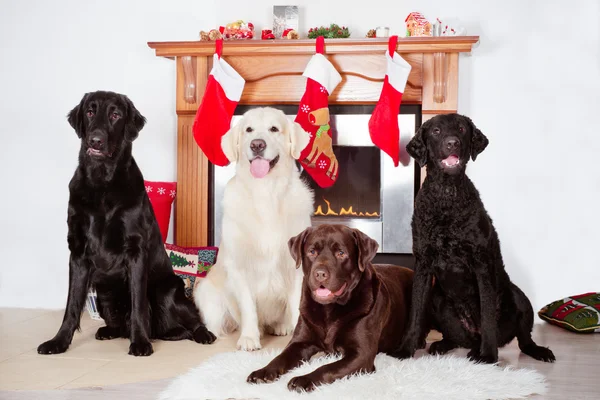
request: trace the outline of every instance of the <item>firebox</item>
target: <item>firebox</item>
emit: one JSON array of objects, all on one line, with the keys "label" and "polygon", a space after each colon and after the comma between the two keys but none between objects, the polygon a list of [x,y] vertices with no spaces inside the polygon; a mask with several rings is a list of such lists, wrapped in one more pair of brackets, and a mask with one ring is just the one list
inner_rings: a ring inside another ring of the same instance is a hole
[{"label": "firebox", "polygon": [[[410,254],[412,250],[412,237],[410,224],[413,212],[415,194],[420,179],[419,170],[406,152],[406,145],[420,124],[421,115],[419,106],[403,105],[398,116],[400,131],[400,163],[398,167],[394,167],[392,159],[373,144],[368,131],[368,121],[375,106],[355,105],[330,105],[330,124],[332,135],[334,152],[339,163],[339,171],[336,183],[328,188],[320,188],[302,168],[298,162],[297,164],[302,176],[314,192],[315,201],[312,222],[314,226],[326,223],[342,224],[359,229],[379,242],[379,253],[400,254]],[[220,201],[226,183],[235,174],[235,165],[224,167],[214,167],[212,185],[212,244],[219,246],[222,213]],[[297,106],[276,106],[292,119],[296,115]],[[238,106],[232,124],[236,123],[249,106]]]}]

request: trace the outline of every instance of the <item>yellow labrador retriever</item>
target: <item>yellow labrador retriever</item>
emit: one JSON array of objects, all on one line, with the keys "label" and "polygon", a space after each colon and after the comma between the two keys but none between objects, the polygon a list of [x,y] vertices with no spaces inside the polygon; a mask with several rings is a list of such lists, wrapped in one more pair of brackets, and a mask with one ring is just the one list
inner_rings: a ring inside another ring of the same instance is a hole
[{"label": "yellow labrador retriever", "polygon": [[195,288],[194,297],[209,330],[219,336],[239,329],[241,333],[236,347],[243,350],[256,350],[261,348],[260,338],[264,332],[276,335],[286,335],[292,332],[298,319],[302,277],[301,269],[297,269],[287,246],[288,240],[310,226],[313,209],[313,193],[300,178],[300,173],[294,161],[309,142],[309,136],[299,124],[286,117],[282,111],[267,107],[253,109],[245,113],[240,121],[222,137],[222,147],[227,158],[236,164],[236,172],[225,188],[223,202],[222,236],[218,259],[208,275]]}]

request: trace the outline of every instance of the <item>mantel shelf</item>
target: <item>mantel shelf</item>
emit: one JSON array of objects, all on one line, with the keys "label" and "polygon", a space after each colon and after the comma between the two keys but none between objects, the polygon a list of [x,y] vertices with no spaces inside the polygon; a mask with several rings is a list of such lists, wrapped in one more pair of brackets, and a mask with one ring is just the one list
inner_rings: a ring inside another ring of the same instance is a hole
[{"label": "mantel shelf", "polygon": [[[215,41],[177,41],[173,42],[148,42],[148,46],[155,51],[156,56],[175,60],[177,73],[175,110],[178,122],[177,157],[177,191],[175,225],[175,244],[182,246],[205,246],[209,243],[210,175],[209,161],[196,143],[192,131],[196,113],[201,103],[213,65]],[[306,88],[306,79],[303,75],[304,69],[316,50],[316,39],[280,40],[230,40],[223,43],[223,59],[244,78],[245,84],[239,103],[245,105],[267,105],[298,104]],[[437,114],[457,112],[458,103],[458,70],[460,53],[469,53],[479,41],[479,36],[457,36],[453,37],[423,37],[399,38],[395,49],[412,66],[402,97],[402,104],[419,104],[423,122]],[[329,96],[328,104],[376,104],[379,100],[387,71],[388,38],[325,39],[325,55],[342,77],[341,82]]]},{"label": "mantel shelf", "polygon": [[[224,41],[223,52],[224,56],[271,55],[302,55],[315,54],[315,39],[279,40],[253,40],[232,40]],[[479,40],[479,36],[457,36],[453,37],[417,37],[399,38],[396,51],[400,53],[445,53],[470,52],[472,48]],[[366,38],[362,39],[325,39],[325,54],[346,54],[359,53],[364,54],[385,52],[388,47],[388,38]],[[176,41],[174,42],[148,42],[148,46],[155,50],[157,56],[167,57],[190,56],[211,56],[215,50],[215,42],[210,41]]]}]

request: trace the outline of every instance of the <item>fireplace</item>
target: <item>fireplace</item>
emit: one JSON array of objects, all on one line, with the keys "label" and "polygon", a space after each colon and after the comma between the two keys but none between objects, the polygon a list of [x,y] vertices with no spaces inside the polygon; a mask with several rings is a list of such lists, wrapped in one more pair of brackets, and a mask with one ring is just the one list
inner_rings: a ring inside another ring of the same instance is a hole
[{"label": "fireplace", "polygon": [[[420,106],[411,105],[402,106],[399,121],[401,141],[400,165],[395,168],[390,157],[372,144],[368,130],[368,121],[375,106],[349,105],[330,105],[331,119],[330,123],[335,153],[339,163],[339,175],[336,183],[331,187],[325,189],[318,186],[298,164],[301,174],[315,193],[314,213],[312,217],[312,224],[337,223],[360,229],[380,243],[379,253],[398,254],[410,254],[412,250],[412,237],[410,223],[412,217],[415,193],[419,180],[419,170],[412,159],[406,154],[405,147],[421,122]],[[212,245],[219,246],[222,212],[220,203],[226,183],[235,174],[235,164],[225,167],[213,167],[212,172],[211,221],[210,237]],[[294,118],[298,106],[284,105],[274,107],[281,109],[288,117]],[[231,124],[236,124],[241,115],[251,107],[239,105]]]}]

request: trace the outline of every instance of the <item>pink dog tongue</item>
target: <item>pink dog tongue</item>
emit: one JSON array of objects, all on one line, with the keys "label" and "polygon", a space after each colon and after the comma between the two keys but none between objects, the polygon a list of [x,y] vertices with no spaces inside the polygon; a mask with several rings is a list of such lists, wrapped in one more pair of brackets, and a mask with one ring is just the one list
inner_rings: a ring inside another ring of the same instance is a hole
[{"label": "pink dog tongue", "polygon": [[318,288],[320,289],[316,289],[316,292],[317,296],[322,297],[328,297],[332,293],[329,289],[325,288]]},{"label": "pink dog tongue", "polygon": [[251,165],[250,170],[253,177],[258,178],[262,178],[268,174],[270,168],[269,161],[266,160],[261,158],[255,158],[251,163]]},{"label": "pink dog tongue", "polygon": [[459,162],[459,158],[455,155],[451,155],[444,160],[445,164],[451,166],[455,165]]}]

